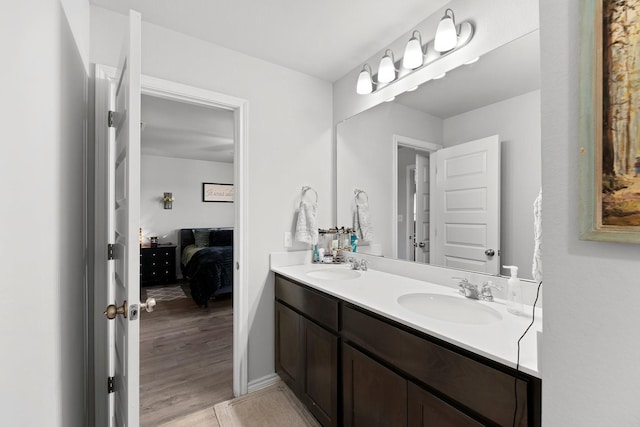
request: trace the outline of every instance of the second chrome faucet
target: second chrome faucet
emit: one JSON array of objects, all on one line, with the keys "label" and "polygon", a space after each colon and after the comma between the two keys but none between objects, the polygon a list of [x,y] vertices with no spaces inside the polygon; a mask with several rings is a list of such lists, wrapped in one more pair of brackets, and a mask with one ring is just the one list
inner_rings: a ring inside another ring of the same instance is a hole
[{"label": "second chrome faucet", "polygon": [[459,292],[468,298],[477,300],[492,301],[494,300],[492,289],[496,289],[501,290],[503,286],[496,285],[490,281],[484,282],[479,289],[478,285],[470,283],[467,278],[454,277],[454,279],[459,280],[458,287],[459,285]]}]

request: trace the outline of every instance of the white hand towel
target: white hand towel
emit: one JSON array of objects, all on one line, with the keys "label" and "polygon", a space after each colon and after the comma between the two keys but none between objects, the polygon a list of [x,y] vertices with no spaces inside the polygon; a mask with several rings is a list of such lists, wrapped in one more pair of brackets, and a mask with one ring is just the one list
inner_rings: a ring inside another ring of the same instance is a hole
[{"label": "white hand towel", "polygon": [[543,275],[541,251],[542,241],[542,226],[541,222],[542,218],[542,191],[541,188],[539,194],[533,203],[534,209],[534,248],[532,268],[532,274],[535,281],[540,283],[543,279]]},{"label": "white hand towel", "polygon": [[295,239],[300,242],[312,244],[314,245],[318,243],[317,210],[317,203],[302,200],[300,204],[296,226]]},{"label": "white hand towel", "polygon": [[356,195],[355,206],[353,213],[353,227],[360,239],[365,242],[372,242],[374,237],[373,228],[370,216],[368,203],[363,201],[358,201]]}]

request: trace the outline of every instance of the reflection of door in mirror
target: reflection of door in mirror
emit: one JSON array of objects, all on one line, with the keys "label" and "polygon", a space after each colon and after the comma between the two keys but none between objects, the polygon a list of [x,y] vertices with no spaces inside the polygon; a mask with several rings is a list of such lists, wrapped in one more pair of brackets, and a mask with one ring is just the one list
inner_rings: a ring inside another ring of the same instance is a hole
[{"label": "reflection of door in mirror", "polygon": [[435,172],[432,184],[433,192],[433,210],[431,234],[431,242],[432,262],[445,266],[494,274],[498,274],[500,270],[499,254],[500,236],[500,143],[498,135],[488,137],[442,149],[433,154]]}]

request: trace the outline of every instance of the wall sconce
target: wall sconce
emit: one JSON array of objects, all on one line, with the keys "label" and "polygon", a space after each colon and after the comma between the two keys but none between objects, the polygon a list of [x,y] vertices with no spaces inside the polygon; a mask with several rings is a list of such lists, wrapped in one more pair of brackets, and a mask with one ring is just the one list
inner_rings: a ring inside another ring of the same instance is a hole
[{"label": "wall sconce", "polygon": [[474,27],[470,22],[466,21],[456,26],[452,9],[447,9],[438,26],[434,40],[423,45],[420,31],[414,30],[405,48],[402,60],[397,65],[392,50],[387,48],[379,64],[377,75],[373,76],[369,64],[365,64],[358,76],[356,92],[363,95],[374,92],[389,83],[395,82],[398,78],[398,70],[401,65],[407,72],[400,73],[400,79],[436,61],[468,44],[474,34]]},{"label": "wall sconce", "polygon": [[162,200],[164,205],[164,209],[172,209],[172,203],[175,199],[170,192],[165,192],[163,197]]}]

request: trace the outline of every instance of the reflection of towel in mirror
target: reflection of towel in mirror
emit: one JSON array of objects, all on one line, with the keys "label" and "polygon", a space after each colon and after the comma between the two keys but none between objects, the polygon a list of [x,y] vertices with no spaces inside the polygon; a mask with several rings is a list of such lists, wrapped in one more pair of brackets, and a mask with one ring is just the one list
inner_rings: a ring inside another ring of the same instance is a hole
[{"label": "reflection of towel in mirror", "polygon": [[542,191],[541,188],[539,194],[535,200],[533,205],[534,207],[534,249],[532,269],[532,274],[535,281],[540,282],[543,280],[543,274],[541,253],[542,239],[541,213],[542,205]]},{"label": "reflection of towel in mirror", "polygon": [[371,242],[374,238],[372,225],[369,211],[369,207],[367,202],[358,201],[356,196],[355,207],[353,213],[353,227],[360,240],[367,242]]},{"label": "reflection of towel in mirror", "polygon": [[318,244],[317,211],[317,203],[302,200],[300,204],[296,226],[295,239],[300,242],[312,244]]}]

